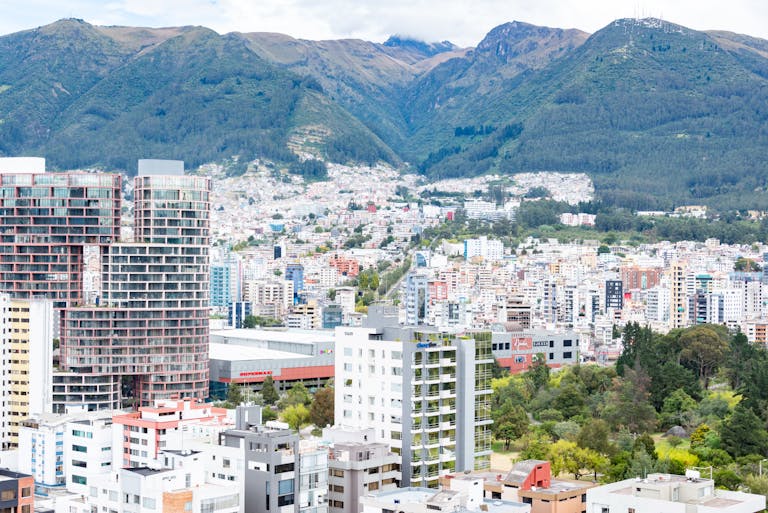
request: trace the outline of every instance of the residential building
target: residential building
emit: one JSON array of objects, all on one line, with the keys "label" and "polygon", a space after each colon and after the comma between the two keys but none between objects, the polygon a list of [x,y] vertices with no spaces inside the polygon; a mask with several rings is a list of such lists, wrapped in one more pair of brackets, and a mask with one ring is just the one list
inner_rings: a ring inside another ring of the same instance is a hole
[{"label": "residential building", "polygon": [[605,283],[605,306],[606,310],[610,308],[621,310],[623,307],[623,282],[620,280],[607,280]]},{"label": "residential building", "polygon": [[715,489],[715,482],[711,479],[701,478],[699,471],[688,470],[684,476],[670,474],[652,473],[643,478],[628,479],[592,488],[587,491],[587,513],[623,513],[628,511],[638,513],[656,513],[660,511],[672,513],[754,513],[765,510],[766,500],[764,495]]},{"label": "residential building", "polygon": [[385,513],[389,511],[395,511],[405,513],[426,513],[432,511],[437,511],[445,513],[464,513],[481,511],[487,513],[531,513],[531,506],[523,503],[497,499],[492,500],[483,498],[483,478],[466,475],[460,475],[448,481],[448,488],[438,491],[429,488],[417,487],[401,488],[367,496],[361,499],[362,506],[361,513]]},{"label": "residential building", "polygon": [[301,297],[304,290],[304,267],[302,264],[293,262],[286,265],[285,272],[285,279],[293,283],[293,299],[292,303],[295,304],[301,302]]},{"label": "residential building", "polygon": [[305,303],[294,305],[291,309],[290,313],[286,316],[284,320],[286,327],[294,329],[313,330],[322,328],[321,321],[320,308],[315,300]]},{"label": "residential building", "polygon": [[479,257],[485,261],[498,261],[503,259],[504,253],[503,243],[500,240],[488,239],[485,235],[475,239],[466,239],[464,242],[464,257],[468,262],[474,258]]},{"label": "residential building", "polygon": [[522,296],[513,294],[513,295],[508,296],[506,303],[506,321],[517,326],[521,329],[529,329],[531,326],[532,306],[526,302]]},{"label": "residential building", "polygon": [[402,480],[407,485],[436,486],[440,474],[488,467],[490,462],[490,382],[492,358],[490,333],[476,333],[463,337],[446,334],[433,329],[398,325],[395,314],[381,307],[372,307],[362,327],[336,328],[335,395],[336,424],[352,428],[376,427],[376,440],[391,445],[393,451],[402,457]]},{"label": "residential building", "polygon": [[404,306],[407,325],[415,325],[422,324],[428,318],[429,312],[428,276],[422,273],[411,272],[406,275],[406,286]]},{"label": "residential building", "polygon": [[210,178],[184,175],[183,162],[177,161],[140,160],[134,188],[135,241],[110,244],[102,248],[102,294],[98,305],[65,308],[62,313],[61,363],[64,370],[95,377],[109,376],[116,380],[131,378],[131,392],[141,405],[150,405],[157,399],[188,397],[203,399],[208,396],[208,371],[209,271],[208,267],[210,192]]},{"label": "residential building", "polygon": [[112,469],[147,466],[156,460],[161,451],[170,449],[183,450],[185,439],[202,438],[215,439],[218,433],[232,426],[232,422],[227,420],[227,410],[187,398],[183,400],[158,400],[153,407],[139,407],[137,411],[115,415],[112,420],[112,446],[117,449],[112,452]]},{"label": "residential building", "polygon": [[289,306],[293,304],[293,282],[285,280],[249,280],[244,283],[244,300],[253,304],[255,308],[259,306],[273,305],[274,313],[273,317],[282,318]]},{"label": "residential building", "polygon": [[380,493],[397,489],[401,480],[400,467],[400,457],[390,451],[388,445],[378,442],[368,441],[367,438],[374,439],[374,429],[347,431],[340,428],[325,428],[323,432],[323,439],[331,442],[329,449],[328,470],[329,468],[328,495],[329,513],[344,513],[350,511],[360,511],[360,498],[372,493]]},{"label": "residential building", "polygon": [[689,322],[688,311],[688,300],[686,284],[686,266],[682,263],[677,261],[672,263],[669,269],[670,283],[670,306],[669,325],[671,329],[682,328],[687,327]]},{"label": "residential building", "polygon": [[8,448],[16,447],[18,443],[18,430],[23,421],[32,415],[47,413],[52,411],[53,341],[54,313],[52,301],[47,299],[11,299],[5,306],[5,311],[7,326],[3,344],[0,345],[6,365],[2,379],[5,401],[0,413],[5,428],[1,434],[3,447]]},{"label": "residential building", "polygon": [[244,455],[245,469],[243,479],[244,496],[243,501],[245,513],[264,513],[271,512],[290,513],[327,513],[328,449],[315,446],[301,447],[298,436],[285,426],[273,424],[261,425],[259,412],[250,423],[238,417],[238,428],[222,432],[219,436],[220,446],[240,448]]},{"label": "residential building", "polygon": [[88,483],[88,493],[57,500],[57,511],[61,501],[62,511],[73,513],[90,513],[94,511],[114,511],[120,513],[160,511],[164,513],[238,513],[243,512],[240,483],[207,478],[208,468],[206,455],[197,451],[185,450],[181,451],[164,451],[159,454],[162,465],[122,468],[96,477]]},{"label": "residential building", "polygon": [[88,247],[104,249],[119,238],[121,199],[121,176],[117,174],[100,174],[81,172],[59,173],[45,173],[45,159],[1,158],[0,163],[0,224],[2,231],[0,238],[0,291],[8,293],[15,299],[30,299],[34,297],[44,297],[52,300],[56,309],[83,303],[84,253]]},{"label": "residential building", "polygon": [[29,475],[11,471],[7,469],[0,469],[0,511],[12,513],[32,513],[34,509],[33,477]]},{"label": "residential building", "polygon": [[340,305],[334,304],[326,305],[322,310],[322,329],[333,329],[343,324],[343,311]]},{"label": "residential building", "polygon": [[37,494],[47,495],[47,489],[63,488],[66,482],[64,460],[64,436],[66,429],[66,423],[71,419],[63,416],[48,414],[29,418],[24,421],[19,428],[18,439],[18,449],[20,454],[25,456],[19,458],[18,470],[33,477]]}]

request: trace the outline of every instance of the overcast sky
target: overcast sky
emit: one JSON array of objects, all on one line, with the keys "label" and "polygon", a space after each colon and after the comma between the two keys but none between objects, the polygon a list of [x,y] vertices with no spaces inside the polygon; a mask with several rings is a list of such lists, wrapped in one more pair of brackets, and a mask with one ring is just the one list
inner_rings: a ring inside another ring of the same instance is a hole
[{"label": "overcast sky", "polygon": [[488,0],[160,0],[0,0],[0,34],[6,34],[47,24],[61,18],[80,18],[97,25],[160,26],[202,25],[223,33],[234,31],[247,32],[278,32],[305,39],[360,38],[381,43],[393,33],[431,41],[448,40],[461,46],[475,46],[490,29],[505,22],[515,20],[553,27],[581,29],[592,33],[617,18],[636,17],[657,17],[695,29],[722,29],[768,39],[768,1],[763,0]]}]

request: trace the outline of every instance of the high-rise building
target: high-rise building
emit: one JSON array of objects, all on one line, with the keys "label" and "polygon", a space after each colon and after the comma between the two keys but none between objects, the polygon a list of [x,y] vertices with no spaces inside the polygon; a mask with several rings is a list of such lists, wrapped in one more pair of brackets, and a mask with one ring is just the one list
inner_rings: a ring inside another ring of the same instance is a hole
[{"label": "high-rise building", "polygon": [[410,272],[406,278],[406,288],[404,305],[406,317],[406,324],[411,325],[416,325],[424,323],[428,316],[429,312],[429,301],[428,276],[424,274],[415,272]]},{"label": "high-rise building", "polygon": [[688,298],[686,286],[686,265],[678,261],[672,263],[669,269],[670,279],[670,317],[669,315],[670,328],[674,329],[687,327],[689,322],[688,315]]},{"label": "high-rise building", "polygon": [[304,291],[304,266],[299,263],[290,263],[286,265],[285,275],[285,279],[293,283],[293,304],[301,303],[302,295]]},{"label": "high-rise building", "polygon": [[79,304],[83,301],[84,254],[88,247],[104,248],[118,239],[120,226],[121,192],[121,176],[116,174],[98,174],[81,172],[63,173],[45,173],[45,159],[28,159],[4,158],[0,161],[0,284],[0,291],[9,293],[14,299],[28,299],[34,297],[46,297],[53,300],[56,308]]},{"label": "high-rise building", "polygon": [[396,317],[372,307],[364,328],[336,327],[335,402],[335,418],[338,425],[358,429],[374,427],[376,441],[390,444],[394,452],[402,457],[402,482],[404,486],[437,486],[438,477],[449,472],[486,468],[490,466],[490,386],[492,357],[490,333],[477,333],[467,337],[459,337],[428,328],[398,326]]},{"label": "high-rise building", "polygon": [[65,370],[93,376],[111,376],[115,379],[129,378],[132,394],[139,404],[148,405],[159,399],[190,397],[205,399],[208,394],[209,243],[210,179],[184,175],[182,161],[140,160],[134,189],[135,207],[135,241],[112,244],[102,248],[102,292],[99,305],[67,308],[62,312],[61,363]]},{"label": "high-rise building", "polygon": [[0,395],[3,400],[0,410],[0,434],[3,448],[17,447],[19,427],[28,416],[52,412],[52,393],[53,309],[51,300],[41,299],[22,300],[9,298],[5,294],[0,300],[0,333],[0,350],[2,361],[2,381]]},{"label": "high-rise building", "polygon": [[606,280],[605,285],[605,303],[606,309],[611,308],[618,310],[623,309],[623,282],[620,280]]}]

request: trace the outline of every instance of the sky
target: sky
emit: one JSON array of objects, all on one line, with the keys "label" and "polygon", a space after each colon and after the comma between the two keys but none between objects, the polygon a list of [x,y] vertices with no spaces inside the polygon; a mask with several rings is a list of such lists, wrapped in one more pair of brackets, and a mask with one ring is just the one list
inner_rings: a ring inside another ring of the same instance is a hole
[{"label": "sky", "polygon": [[305,39],[358,38],[381,43],[394,34],[430,41],[450,41],[460,46],[474,46],[494,27],[509,21],[519,21],[559,28],[577,28],[591,33],[619,18],[638,17],[654,17],[699,30],[720,29],[768,39],[768,0],[439,0],[98,0],[0,0],[0,34],[7,34],[44,25],[61,18],[80,18],[92,24],[161,27],[165,26],[202,25],[219,32],[278,32]]}]

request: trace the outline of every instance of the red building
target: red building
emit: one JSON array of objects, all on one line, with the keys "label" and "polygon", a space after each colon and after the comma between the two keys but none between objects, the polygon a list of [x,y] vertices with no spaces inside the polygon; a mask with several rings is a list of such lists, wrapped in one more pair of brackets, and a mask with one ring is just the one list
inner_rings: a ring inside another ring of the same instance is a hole
[{"label": "red building", "polygon": [[33,476],[10,471],[6,469],[0,469],[0,511],[14,513],[33,513],[34,509],[34,480]]},{"label": "red building", "polygon": [[329,265],[337,270],[340,275],[350,277],[356,277],[359,273],[359,264],[357,260],[343,257],[337,254],[333,254],[329,259]]},{"label": "red building", "polygon": [[[56,308],[82,303],[85,246],[105,247],[118,240],[120,225],[121,193],[121,176],[116,174],[70,173],[46,173],[44,169],[17,173],[0,171],[0,283],[0,292],[10,293],[13,298],[20,299],[42,296],[53,300]],[[14,159],[2,159],[4,169],[13,168]]]},{"label": "red building", "polygon": [[437,301],[446,300],[448,299],[448,285],[447,281],[433,280],[428,282],[428,296],[431,302],[433,303]]},{"label": "red building", "polygon": [[621,270],[621,278],[624,290],[643,290],[652,288],[659,284],[662,274],[662,268],[642,268],[634,266],[632,267],[623,267]]}]

